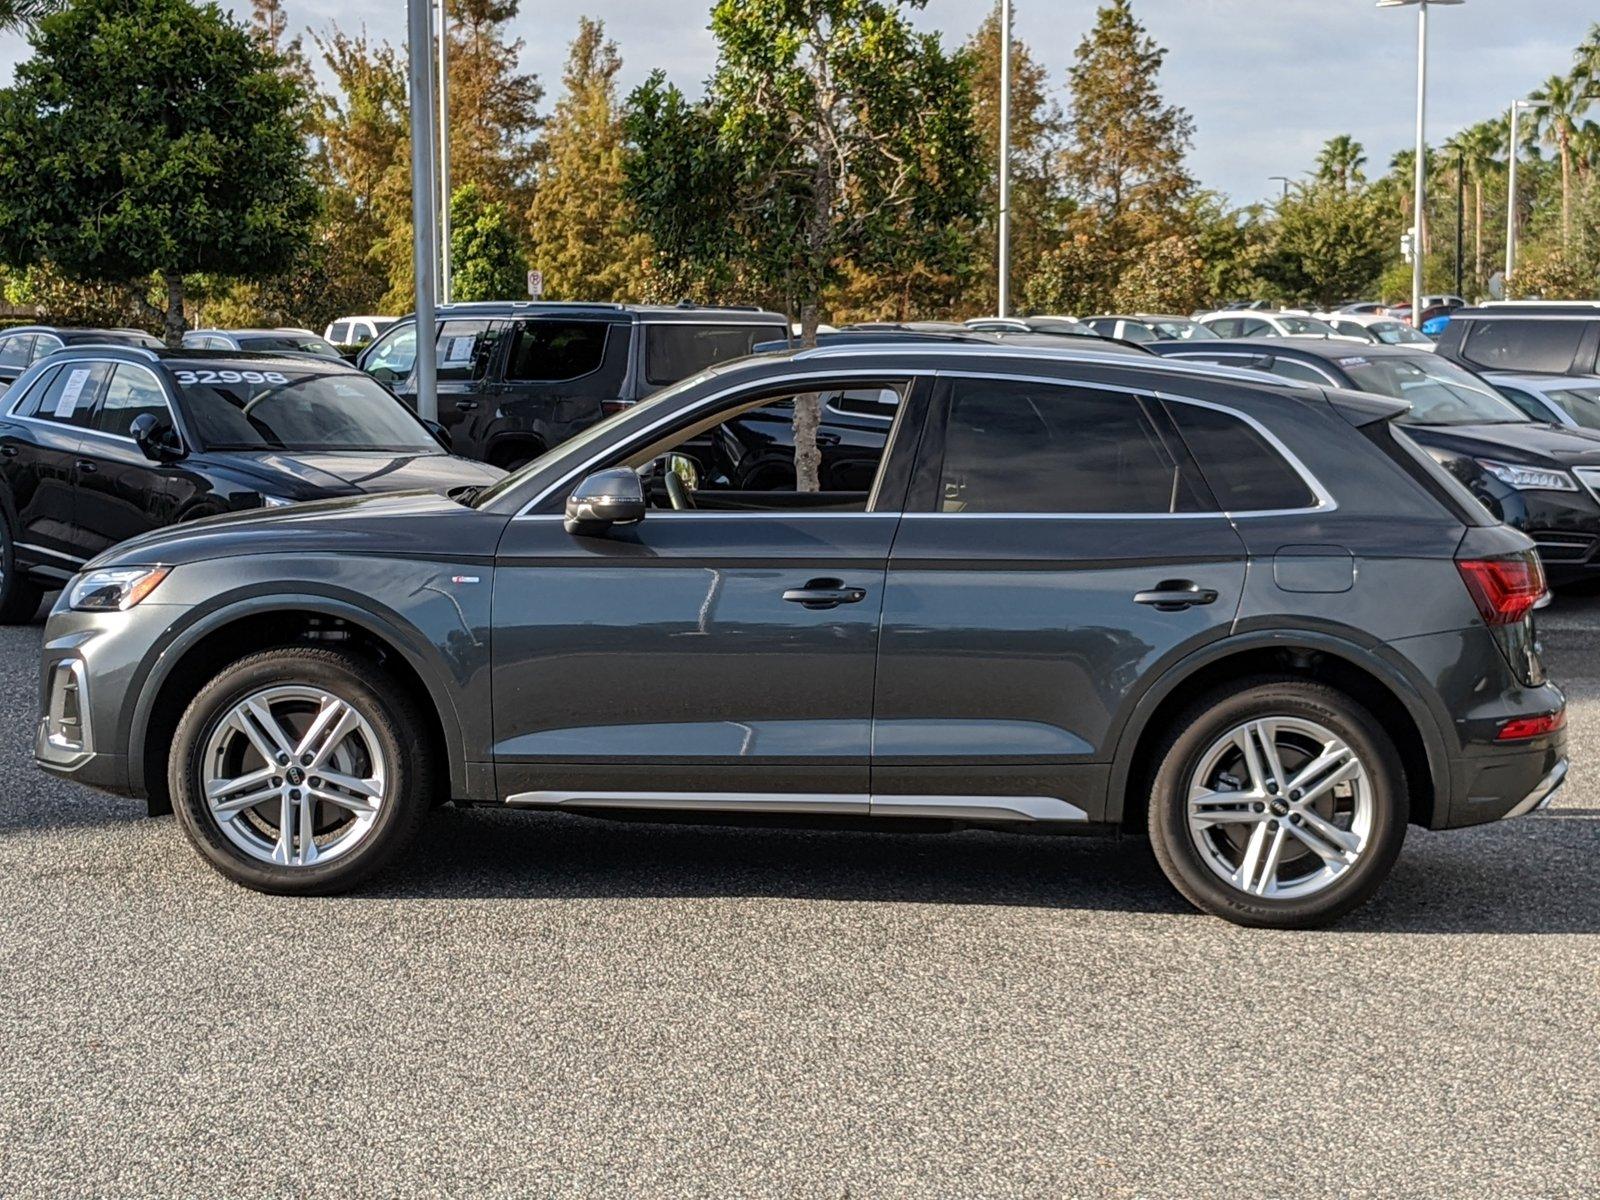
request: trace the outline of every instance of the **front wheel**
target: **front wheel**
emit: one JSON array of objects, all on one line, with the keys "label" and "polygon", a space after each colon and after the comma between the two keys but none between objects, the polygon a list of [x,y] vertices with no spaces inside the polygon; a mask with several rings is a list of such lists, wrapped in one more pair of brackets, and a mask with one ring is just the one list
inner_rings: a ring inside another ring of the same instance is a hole
[{"label": "front wheel", "polygon": [[1210,694],[1178,719],[1158,753],[1158,766],[1149,800],[1149,829],[1156,858],[1174,886],[1198,908],[1241,925],[1301,929],[1327,923],[1366,901],[1386,877],[1400,851],[1409,815],[1404,773],[1393,743],[1366,710],[1342,692],[1298,678],[1254,680]]},{"label": "front wheel", "polygon": [[175,813],[197,851],[223,875],[254,890],[284,894],[329,894],[351,889],[390,862],[414,836],[431,799],[432,773],[421,716],[405,690],[387,674],[360,659],[329,649],[295,646],[253,654],[227,667],[201,690],[178,723],[169,759],[169,782]]}]

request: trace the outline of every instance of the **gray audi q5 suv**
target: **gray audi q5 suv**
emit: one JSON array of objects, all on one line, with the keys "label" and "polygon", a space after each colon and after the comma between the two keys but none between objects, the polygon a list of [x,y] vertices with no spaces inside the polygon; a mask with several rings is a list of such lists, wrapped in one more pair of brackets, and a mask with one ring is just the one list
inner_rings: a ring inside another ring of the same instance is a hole
[{"label": "gray audi q5 suv", "polygon": [[[614,416],[487,488],[329,500],[202,521],[132,540],[91,561],[64,591],[46,627],[37,759],[47,771],[173,809],[201,856],[231,879],[266,892],[325,893],[350,888],[396,857],[434,804],[450,801],[602,816],[1044,832],[1145,830],[1172,884],[1198,907],[1243,924],[1289,927],[1330,920],[1369,897],[1394,863],[1409,823],[1445,830],[1520,815],[1547,802],[1566,774],[1563,694],[1544,677],[1533,623],[1546,586],[1530,540],[1496,521],[1396,426],[1403,403],[1217,368],[1071,349],[885,344],[778,353],[723,365]],[[883,448],[855,491],[739,490],[722,428],[750,409],[789,410],[815,408],[826,445],[833,415],[880,420]]]}]

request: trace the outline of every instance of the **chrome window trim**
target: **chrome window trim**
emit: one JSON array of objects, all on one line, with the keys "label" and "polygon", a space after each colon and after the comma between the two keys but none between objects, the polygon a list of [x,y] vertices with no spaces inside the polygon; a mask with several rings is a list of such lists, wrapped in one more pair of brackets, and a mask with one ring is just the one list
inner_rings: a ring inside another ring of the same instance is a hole
[{"label": "chrome window trim", "polygon": [[[1304,482],[1318,502],[1313,506],[1284,509],[1198,512],[1194,513],[974,513],[904,512],[902,518],[1085,520],[1127,520],[1270,517],[1334,512],[1339,504],[1302,461],[1281,440],[1256,419],[1233,407],[1153,388],[1139,388],[1046,376],[925,368],[887,369],[882,372],[885,377],[926,378],[974,378],[1101,390],[1212,409],[1244,422],[1262,436]],[[747,381],[712,393],[690,407],[652,421],[621,446],[609,448],[602,457],[649,442],[649,435],[668,424],[701,411],[738,392],[775,385],[821,379],[859,378],[874,372],[843,369],[780,375],[763,380]],[[542,490],[513,516],[512,521],[537,518],[562,519],[556,514],[536,514],[529,511],[594,469],[592,462]],[[807,514],[787,512],[780,515],[849,517],[893,515],[884,513]],[[730,518],[752,515],[771,516],[769,512],[754,510],[750,513],[678,514]],[[1263,372],[1246,372],[1246,382],[1261,383]],[[1268,375],[1270,381],[1301,387],[1307,386]]]},{"label": "chrome window trim", "polygon": [[[8,419],[55,429],[76,429],[80,434],[113,439],[131,444],[135,440],[126,435],[119,435],[96,429],[91,426],[78,426],[33,416],[18,415],[15,410],[21,403],[24,397],[20,395],[5,415]],[[64,360],[60,363],[48,363],[44,360],[35,365],[42,368],[48,365],[65,365],[78,362],[125,366],[145,372],[155,383],[162,395],[170,417],[175,417],[171,401],[159,378],[154,371],[140,364],[121,359],[97,357],[84,357]],[[173,429],[179,430],[178,422],[174,418]]]},{"label": "chrome window trim", "polygon": [[[148,376],[161,396],[173,430],[182,437],[181,428],[169,396],[159,376],[152,370],[139,364],[110,360],[100,360],[115,362],[117,366],[125,366],[144,373]],[[135,440],[126,434],[117,434],[91,427],[85,428],[84,432],[100,437],[113,439],[133,444]],[[96,418],[101,410],[98,407],[95,411]]]},{"label": "chrome window trim", "polygon": [[15,543],[16,548],[64,559],[70,562],[81,563],[88,561],[84,557],[54,550],[34,544],[19,541]]}]

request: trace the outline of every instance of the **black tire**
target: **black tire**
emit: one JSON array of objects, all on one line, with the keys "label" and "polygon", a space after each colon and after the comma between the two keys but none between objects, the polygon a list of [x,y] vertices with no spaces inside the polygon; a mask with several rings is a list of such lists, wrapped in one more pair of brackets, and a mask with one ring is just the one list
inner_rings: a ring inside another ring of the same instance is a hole
[{"label": "black tire", "polygon": [[[1200,910],[1244,926],[1285,929],[1310,928],[1331,922],[1368,900],[1388,875],[1400,851],[1406,833],[1409,810],[1405,771],[1392,740],[1363,707],[1338,689],[1292,677],[1258,677],[1227,686],[1200,699],[1176,719],[1154,754],[1155,771],[1149,795],[1148,820],[1152,848],[1164,873],[1180,893]],[[1207,751],[1229,731],[1250,720],[1273,716],[1305,719],[1318,723],[1345,741],[1363,763],[1374,806],[1369,837],[1357,860],[1322,890],[1305,896],[1281,899],[1250,894],[1226,882],[1206,864],[1190,830],[1186,789]]]},{"label": "black tire", "polygon": [[[331,895],[353,889],[394,860],[412,840],[431,806],[434,777],[424,719],[406,690],[384,671],[367,661],[339,651],[309,646],[289,646],[249,655],[227,666],[200,690],[179,721],[170,750],[168,778],[173,809],[192,844],[209,864],[232,881],[257,891],[288,895]],[[200,759],[209,738],[232,707],[261,688],[296,683],[324,689],[353,706],[366,719],[384,756],[388,775],[378,815],[364,838],[347,853],[328,862],[301,866],[278,865],[254,858],[225,836],[205,801]]]},{"label": "black tire", "polygon": [[23,575],[16,562],[15,545],[11,519],[4,506],[0,506],[0,624],[24,624],[30,622],[38,613],[44,594],[43,589],[33,583]]}]

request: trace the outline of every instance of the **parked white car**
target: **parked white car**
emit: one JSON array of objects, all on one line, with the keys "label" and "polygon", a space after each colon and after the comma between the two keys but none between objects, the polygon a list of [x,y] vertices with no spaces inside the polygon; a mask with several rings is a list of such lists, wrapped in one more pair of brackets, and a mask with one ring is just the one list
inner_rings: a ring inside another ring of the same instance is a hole
[{"label": "parked white car", "polygon": [[1200,315],[1196,320],[1219,337],[1228,338],[1312,336],[1337,339],[1345,337],[1324,320],[1309,315],[1280,311],[1248,310],[1227,310]]},{"label": "parked white car", "polygon": [[1330,324],[1338,334],[1374,344],[1405,346],[1431,350],[1435,348],[1435,343],[1410,325],[1391,317],[1379,314],[1334,312],[1319,314],[1319,318]]},{"label": "parked white car", "polygon": [[1485,378],[1523,412],[1534,419],[1574,428],[1600,431],[1600,377],[1521,374],[1502,372],[1485,372]]},{"label": "parked white car", "polygon": [[329,324],[323,336],[331,344],[342,347],[362,346],[374,340],[394,323],[398,318],[370,315],[355,315],[340,318]]}]

